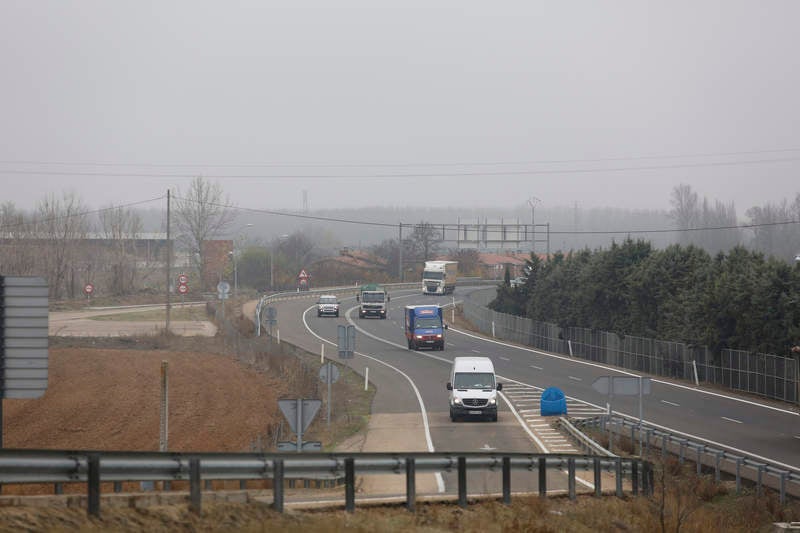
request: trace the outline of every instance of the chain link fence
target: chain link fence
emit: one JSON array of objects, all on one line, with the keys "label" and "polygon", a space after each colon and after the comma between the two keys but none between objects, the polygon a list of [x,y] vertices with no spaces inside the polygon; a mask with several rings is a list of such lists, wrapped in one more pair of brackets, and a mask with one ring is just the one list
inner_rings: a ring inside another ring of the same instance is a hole
[{"label": "chain link fence", "polygon": [[554,324],[534,321],[524,317],[496,312],[486,307],[496,293],[494,288],[471,293],[463,299],[464,317],[480,331],[495,338],[547,351],[654,375],[713,384],[730,389],[786,402],[799,403],[798,398],[798,359],[790,357],[726,349],[716,356],[706,347],[632,336],[621,336],[612,332],[573,327],[562,328]]}]

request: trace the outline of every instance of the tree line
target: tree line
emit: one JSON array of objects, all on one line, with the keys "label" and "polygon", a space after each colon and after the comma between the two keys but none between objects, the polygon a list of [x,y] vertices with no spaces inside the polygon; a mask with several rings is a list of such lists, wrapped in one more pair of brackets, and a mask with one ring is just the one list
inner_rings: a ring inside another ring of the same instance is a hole
[{"label": "tree line", "polygon": [[631,335],[707,346],[716,353],[725,348],[784,354],[800,342],[800,263],[794,265],[740,246],[712,255],[697,246],[674,244],[660,251],[644,240],[627,239],[620,244],[614,243],[607,249],[583,250],[566,254],[558,252],[545,262],[533,253],[526,263],[527,278],[525,284],[512,288],[508,282],[498,287],[497,296],[489,305],[492,309],[566,327],[572,326],[615,332],[620,335]]}]

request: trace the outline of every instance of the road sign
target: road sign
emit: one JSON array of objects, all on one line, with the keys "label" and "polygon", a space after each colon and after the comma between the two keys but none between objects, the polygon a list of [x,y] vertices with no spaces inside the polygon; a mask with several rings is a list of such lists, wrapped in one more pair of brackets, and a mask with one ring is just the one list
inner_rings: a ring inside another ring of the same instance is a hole
[{"label": "road sign", "polygon": [[[615,396],[638,396],[640,393],[639,386],[640,378],[635,376],[601,376],[592,383],[592,388],[596,391],[601,394],[607,395],[611,394]],[[641,378],[642,389],[641,394],[646,395],[651,394],[651,379],[648,377]],[[610,384],[613,382],[613,390]]]},{"label": "road sign", "polygon": [[178,280],[179,284],[184,285],[186,285],[188,282],[188,277],[187,275],[182,273],[178,276]]},{"label": "road sign", "polygon": [[88,295],[92,294],[94,290],[94,286],[90,283],[87,283],[84,287],[84,293]]},{"label": "road sign", "polygon": [[189,290],[188,286],[185,284],[180,284],[177,288],[178,293],[185,295]]},{"label": "road sign", "polygon": [[[48,283],[41,277],[0,277],[0,292],[2,296],[2,307],[0,314],[0,369],[2,369],[1,398],[32,399],[41,397],[47,389],[48,381]],[[2,447],[2,428],[0,428],[0,447]],[[2,404],[0,404],[0,416],[2,412]]]},{"label": "road sign", "polygon": [[226,293],[230,292],[230,285],[228,282],[224,281],[220,281],[217,285],[217,289],[218,293]]},{"label": "road sign", "polygon": [[309,277],[309,276],[305,270],[306,269],[301,269],[300,273],[298,275],[298,279],[308,279]]},{"label": "road sign", "polygon": [[338,352],[340,358],[352,358],[355,350],[355,326],[351,325],[338,325]]},{"label": "road sign", "polygon": [[319,375],[320,380],[324,383],[328,383],[328,375],[330,372],[330,383],[334,383],[340,378],[340,373],[338,367],[332,363],[329,362],[321,366],[320,370]]},{"label": "road sign", "polygon": [[[322,401],[318,399],[280,399],[278,402],[281,411],[286,418],[292,431],[297,434],[305,432],[321,407]],[[298,407],[300,411],[298,416]],[[298,429],[298,422],[300,426]]]},{"label": "road sign", "polygon": [[[321,442],[317,441],[302,442],[302,451],[313,452],[321,452],[322,449]],[[277,448],[279,452],[297,452],[297,442],[277,442]]]}]

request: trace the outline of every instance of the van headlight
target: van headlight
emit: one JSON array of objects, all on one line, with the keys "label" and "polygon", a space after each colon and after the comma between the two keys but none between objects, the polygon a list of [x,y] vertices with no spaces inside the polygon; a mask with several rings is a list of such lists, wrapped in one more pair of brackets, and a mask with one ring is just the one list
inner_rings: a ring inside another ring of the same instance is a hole
[{"label": "van headlight", "polygon": [[494,398],[490,398],[488,402],[489,405],[496,405],[496,399]]},{"label": "van headlight", "polygon": [[419,340],[423,339],[423,336],[422,335],[416,335],[416,339],[421,339]]},{"label": "van headlight", "polygon": [[442,334],[437,334],[436,337],[437,339],[441,339],[442,338]]},{"label": "van headlight", "polygon": [[457,398],[453,398],[453,403],[456,405],[461,405],[462,401],[460,398],[456,397]]}]

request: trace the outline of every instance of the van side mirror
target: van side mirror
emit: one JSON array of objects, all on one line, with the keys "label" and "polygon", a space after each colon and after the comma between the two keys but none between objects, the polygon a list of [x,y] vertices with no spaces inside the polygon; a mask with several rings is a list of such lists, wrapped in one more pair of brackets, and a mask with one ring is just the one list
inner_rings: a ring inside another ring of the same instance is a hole
[{"label": "van side mirror", "polygon": [[356,298],[355,298],[358,303],[360,300],[360,295],[358,294],[356,294]]},{"label": "van side mirror", "polygon": [[446,331],[448,329],[448,325],[447,324],[443,324],[445,325],[443,326]]},{"label": "van side mirror", "polygon": [[447,390],[453,390],[452,384],[449,381],[446,386]]},{"label": "van side mirror", "polygon": [[503,385],[502,383],[498,383],[496,389],[497,391],[501,391],[503,387]]}]

